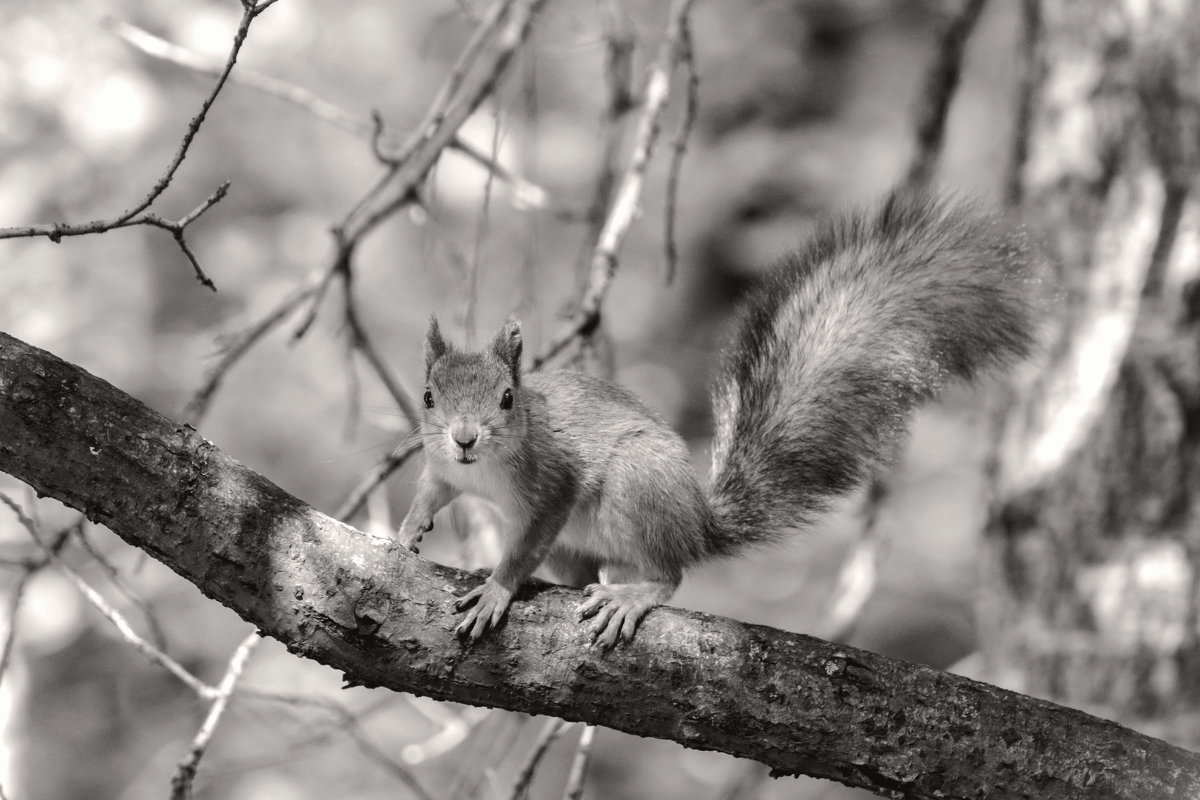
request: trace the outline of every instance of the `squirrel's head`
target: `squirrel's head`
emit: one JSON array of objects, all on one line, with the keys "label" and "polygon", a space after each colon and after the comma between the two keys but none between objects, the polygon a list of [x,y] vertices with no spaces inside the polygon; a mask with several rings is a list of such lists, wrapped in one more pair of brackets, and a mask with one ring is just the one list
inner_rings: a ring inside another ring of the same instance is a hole
[{"label": "squirrel's head", "polygon": [[431,318],[425,341],[426,386],[423,398],[426,430],[434,435],[425,441],[428,456],[468,464],[502,451],[519,435],[524,423],[522,415],[520,370],[522,347],[520,323],[511,316],[483,352],[466,352],[455,349],[442,336],[435,316]]}]

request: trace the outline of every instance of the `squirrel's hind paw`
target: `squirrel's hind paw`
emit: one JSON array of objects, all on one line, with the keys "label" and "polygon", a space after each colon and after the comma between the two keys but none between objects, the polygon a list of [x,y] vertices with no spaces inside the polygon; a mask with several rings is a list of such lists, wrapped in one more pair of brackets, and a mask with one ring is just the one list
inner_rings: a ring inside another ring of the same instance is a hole
[{"label": "squirrel's hind paw", "polygon": [[513,593],[489,577],[484,583],[458,598],[455,603],[455,611],[461,611],[470,606],[463,620],[455,629],[455,635],[461,638],[468,638],[472,641],[478,640],[486,631],[497,626],[503,618],[512,600]]},{"label": "squirrel's hind paw", "polygon": [[664,602],[671,595],[669,590],[664,597],[664,586],[653,583],[636,583],[632,584],[590,584],[583,590],[587,598],[577,608],[578,616],[581,621],[591,618],[589,626],[593,646],[609,651],[619,642],[631,641],[641,620],[648,611]]}]

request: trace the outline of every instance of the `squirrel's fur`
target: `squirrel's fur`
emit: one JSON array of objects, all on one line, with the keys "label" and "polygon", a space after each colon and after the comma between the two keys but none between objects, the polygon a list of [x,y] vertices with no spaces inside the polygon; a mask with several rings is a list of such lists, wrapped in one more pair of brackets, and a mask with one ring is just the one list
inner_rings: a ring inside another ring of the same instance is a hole
[{"label": "squirrel's fur", "polygon": [[713,470],[706,490],[695,477],[685,443],[658,415],[621,387],[569,370],[522,376],[520,325],[510,319],[484,353],[460,353],[445,342],[434,320],[426,340],[426,458],[415,501],[398,534],[411,549],[432,526],[434,513],[461,491],[482,496],[498,505],[510,529],[503,559],[486,583],[460,599],[459,609],[473,605],[457,632],[475,638],[500,621],[517,587],[543,562],[570,585],[588,585],[580,617],[594,617],[593,636],[606,648],[632,635],[645,611],[669,598],[687,566],[713,555],[727,555],[809,523],[834,500],[862,483],[892,455],[913,409],[953,378],[969,379],[984,368],[1025,355],[1033,344],[1032,258],[1022,233],[970,207],[917,195],[894,195],[874,214],[857,213],[822,228],[808,248],[776,265],[745,303],[714,392]]}]

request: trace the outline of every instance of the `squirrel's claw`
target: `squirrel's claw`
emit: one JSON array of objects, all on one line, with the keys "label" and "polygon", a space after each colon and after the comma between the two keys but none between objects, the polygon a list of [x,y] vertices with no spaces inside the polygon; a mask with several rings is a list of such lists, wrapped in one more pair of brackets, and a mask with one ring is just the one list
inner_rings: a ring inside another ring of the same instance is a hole
[{"label": "squirrel's claw", "polygon": [[423,538],[423,534],[433,529],[433,518],[426,519],[419,522],[414,522],[407,518],[402,523],[397,533],[397,539],[400,544],[414,553],[420,553],[417,545]]},{"label": "squirrel's claw", "polygon": [[589,629],[593,646],[609,651],[619,642],[632,640],[640,622],[647,612],[661,602],[657,587],[652,584],[589,584],[583,591],[588,598],[578,606],[577,611],[580,621],[591,618]]},{"label": "squirrel's claw", "polygon": [[455,600],[455,611],[462,611],[470,607],[465,617],[455,629],[455,635],[460,638],[469,638],[472,642],[477,640],[488,630],[497,626],[503,618],[511,601],[513,593],[490,578],[482,584]]}]

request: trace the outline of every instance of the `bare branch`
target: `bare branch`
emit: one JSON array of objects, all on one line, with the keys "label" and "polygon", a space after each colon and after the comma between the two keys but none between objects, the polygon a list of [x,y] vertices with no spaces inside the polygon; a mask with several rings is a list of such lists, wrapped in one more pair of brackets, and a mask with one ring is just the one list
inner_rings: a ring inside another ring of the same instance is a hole
[{"label": "bare branch", "polygon": [[315,272],[303,283],[286,296],[260,320],[238,334],[222,340],[219,359],[206,373],[203,385],[196,391],[181,412],[182,419],[195,426],[199,425],[205,416],[212,399],[228,371],[248,352],[251,347],[290,316],[299,305],[314,294],[324,276],[324,272]]},{"label": "bare branch", "polygon": [[353,293],[352,271],[346,270],[343,274],[344,315],[350,334],[351,346],[362,354],[392,398],[408,423],[411,431],[419,426],[421,418],[412,400],[411,394],[404,389],[400,381],[391,371],[373,344],[359,317]]},{"label": "bare branch", "polygon": [[199,217],[216,203],[223,199],[231,184],[227,181],[220,185],[214,193],[202,203],[178,221],[170,221],[153,214],[148,213],[137,219],[143,224],[158,227],[170,231],[178,245],[191,264],[198,281],[210,289],[216,292],[216,286],[203,270],[194,254],[185,240],[185,228]]},{"label": "bare branch", "polygon": [[140,597],[122,576],[115,566],[94,545],[84,533],[86,518],[81,516],[75,528],[79,531],[78,542],[94,561],[101,567],[116,590],[139,609],[150,632],[153,646],[165,653],[169,650],[165,633],[153,608],[144,598]]},{"label": "bare branch", "polygon": [[606,109],[602,120],[603,130],[601,138],[604,143],[591,204],[586,216],[587,229],[578,261],[578,269],[585,278],[610,207],[619,170],[618,166],[625,127],[623,121],[630,110],[634,108],[632,66],[635,43],[635,37],[627,11],[619,0],[605,0],[599,4],[604,24]]},{"label": "bare branch", "polygon": [[135,205],[114,217],[79,223],[58,222],[5,228],[0,228],[0,239],[9,238],[44,236],[57,243],[64,237],[99,233],[133,225],[154,225],[171,231],[196,272],[198,279],[210,288],[215,288],[199,266],[183,238],[183,228],[224,196],[229,184],[224,184],[206,201],[178,222],[169,222],[155,215],[143,214],[167,189],[185,158],[208,113],[225,84],[234,66],[254,18],[271,3],[264,3],[257,6],[252,2],[243,2],[244,12],[234,35],[233,44],[213,87],[202,102],[199,111],[188,124],[179,146],[164,172],[145,197]]},{"label": "bare branch", "polygon": [[241,692],[241,696],[247,699],[263,700],[294,705],[307,705],[322,709],[335,717],[341,727],[364,755],[379,765],[390,775],[408,787],[421,800],[434,800],[409,769],[392,758],[376,744],[370,740],[362,729],[358,718],[342,704],[331,699],[256,689],[246,689]]},{"label": "bare branch", "polygon": [[408,459],[423,447],[418,435],[413,435],[382,460],[361,479],[333,514],[333,518],[345,521],[354,518],[362,508],[371,492],[378,488],[388,477],[406,463]]},{"label": "bare branch", "polygon": [[[377,112],[366,118],[349,111],[305,88],[255,70],[243,67],[228,77],[231,82],[269,95],[302,109],[318,118],[352,134],[370,140],[377,159],[386,164],[393,164],[399,157],[384,153],[382,142],[384,127],[382,118]],[[203,55],[163,39],[127,22],[108,18],[104,23],[117,36],[147,55],[205,75],[216,77],[221,73],[221,65]],[[488,157],[477,148],[456,136],[449,146],[463,153],[512,188],[515,203],[522,207],[541,208],[547,204],[548,196],[545,190],[520,176]]]},{"label": "bare branch", "polygon": [[261,639],[256,631],[248,635],[237,648],[229,663],[224,676],[216,688],[216,695],[200,728],[193,739],[186,755],[179,763],[171,782],[172,800],[186,800],[192,796],[191,788],[200,761],[224,712],[237,681],[240,677],[253,648]]},{"label": "bare branch", "polygon": [[919,189],[930,184],[941,151],[950,105],[959,80],[965,47],[987,0],[964,0],[960,12],[951,19],[945,28],[935,60],[930,66],[917,112],[916,132],[917,150],[905,181],[906,186]]},{"label": "bare branch", "polygon": [[314,323],[320,306],[334,279],[341,273],[349,270],[349,264],[353,254],[354,244],[347,240],[341,228],[336,228],[332,231],[336,244],[336,253],[333,263],[321,274],[314,287],[313,291],[309,296],[308,307],[301,321],[292,334],[292,340],[296,341],[303,337]]},{"label": "bare branch", "polygon": [[586,771],[590,761],[593,741],[596,729],[594,725],[585,725],[582,730],[575,755],[568,778],[564,795],[565,800],[582,800]]},{"label": "bare branch", "polygon": [[454,83],[454,98],[444,111],[436,108],[431,111],[431,124],[418,130],[410,145],[404,149],[404,156],[390,174],[386,186],[368,195],[358,212],[347,219],[343,227],[348,241],[355,242],[396,211],[411,202],[427,174],[465,121],[492,92],[513,55],[528,36],[533,18],[547,0],[496,0],[509,9],[504,23],[494,35],[491,50],[484,55],[483,51],[469,59],[473,71],[458,81],[452,77],[448,84]]},{"label": "bare branch", "polygon": [[510,800],[521,800],[528,795],[529,788],[536,771],[549,747],[570,725],[559,719],[552,718],[547,720],[521,766],[517,771],[517,775],[509,796]]},{"label": "bare branch", "polygon": [[[465,338],[469,341],[474,340],[476,329],[476,312],[478,301],[478,292],[479,274],[490,218],[493,187],[493,175],[489,173],[484,183],[482,202],[478,215],[471,257],[467,265],[468,269],[463,294],[462,316]],[[491,150],[493,159],[498,155],[501,131],[500,119],[498,112],[493,115],[493,124]]]},{"label": "bare branch", "polygon": [[448,752],[461,744],[473,729],[495,712],[491,709],[475,708],[467,708],[459,713],[436,716],[430,712],[430,708],[442,708],[443,704],[415,696],[412,706],[440,727],[439,731],[422,742],[406,744],[401,751],[401,757],[408,765],[416,765],[430,760]]},{"label": "bare branch", "polygon": [[1017,106],[1014,124],[1012,155],[1006,178],[1005,201],[1011,208],[1019,205],[1023,196],[1022,173],[1028,157],[1029,137],[1036,92],[1042,81],[1040,55],[1042,33],[1041,0],[1021,0],[1022,12],[1022,33],[1020,51],[1020,76],[1017,92]]},{"label": "bare branch", "polygon": [[685,21],[693,0],[673,0],[666,35],[648,80],[645,92],[645,104],[638,126],[633,152],[599,236],[592,259],[591,272],[577,311],[551,338],[541,354],[534,359],[532,368],[536,369],[563,350],[575,337],[594,328],[599,319],[601,305],[617,268],[617,253],[635,217],[649,160],[659,132],[660,118],[669,98],[671,75],[680,56]]},{"label": "bare branch", "polygon": [[684,112],[680,127],[673,142],[665,194],[666,198],[664,216],[664,252],[666,267],[666,283],[672,283],[676,272],[678,258],[675,240],[676,209],[681,168],[689,137],[697,116],[699,101],[699,83],[695,62],[689,19],[685,17],[682,21],[680,36],[680,60],[685,70],[686,85]]},{"label": "bare branch", "polygon": [[865,503],[864,520],[858,536],[843,563],[832,595],[833,599],[819,632],[820,637],[834,641],[849,641],[858,625],[867,604],[877,587],[880,554],[887,544],[877,525],[880,511],[890,492],[890,486],[885,477],[877,477],[872,481]]},{"label": "bare branch", "polygon": [[8,668],[14,648],[17,632],[20,607],[27,587],[31,579],[36,573],[36,569],[31,568],[25,570],[23,574],[18,578],[11,591],[7,611],[7,618],[4,639],[0,646],[0,683],[2,683]]},{"label": "bare branch", "polygon": [[34,541],[95,608],[114,625],[128,643],[152,661],[170,672],[202,698],[212,698],[216,690],[202,682],[174,660],[156,648],[136,633],[126,619],[118,612],[94,589],[75,572],[49,545],[42,541],[41,535],[32,519],[26,515],[22,507],[5,494],[0,492],[0,501],[11,509]]},{"label": "bare branch", "polygon": [[483,17],[479,19],[475,30],[460,54],[426,114],[425,118],[409,138],[398,155],[391,159],[394,163],[399,164],[411,158],[422,141],[436,131],[445,121],[451,101],[455,98],[463,84],[467,72],[478,60],[488,40],[494,37],[502,21],[514,4],[514,0],[494,0]]}]

